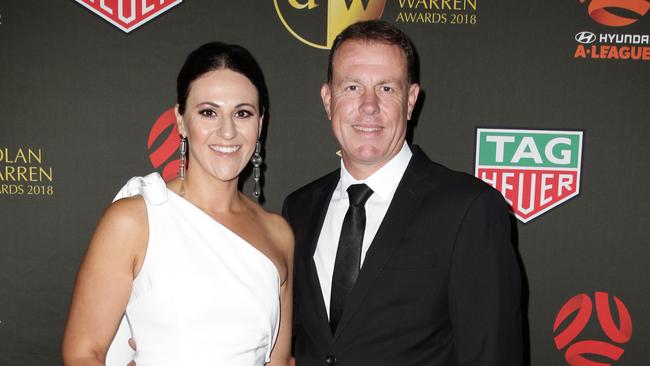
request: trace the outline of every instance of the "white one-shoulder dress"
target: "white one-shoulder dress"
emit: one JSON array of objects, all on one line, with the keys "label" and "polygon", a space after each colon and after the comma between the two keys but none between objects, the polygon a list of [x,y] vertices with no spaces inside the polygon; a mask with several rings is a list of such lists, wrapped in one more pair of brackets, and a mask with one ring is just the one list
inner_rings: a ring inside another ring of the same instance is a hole
[{"label": "white one-shoulder dress", "polygon": [[[133,282],[133,289],[119,330],[109,349],[106,364],[124,366],[133,358],[138,366],[205,365],[256,366],[268,362],[278,332],[280,277],[274,264],[260,251],[192,204],[168,189],[160,176],[156,172],[144,177],[134,177],[121,189],[116,199],[141,194],[146,202],[149,230],[149,238],[145,257],[141,270]],[[137,353],[131,350],[126,342],[132,336],[137,344]]]}]

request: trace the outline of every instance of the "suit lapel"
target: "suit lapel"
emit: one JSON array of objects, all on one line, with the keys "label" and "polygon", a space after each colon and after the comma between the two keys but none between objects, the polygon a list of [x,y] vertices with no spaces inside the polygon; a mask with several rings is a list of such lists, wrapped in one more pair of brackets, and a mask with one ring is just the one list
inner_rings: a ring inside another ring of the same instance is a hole
[{"label": "suit lapel", "polygon": [[367,253],[356,283],[348,297],[343,314],[334,337],[335,341],[348,324],[350,320],[357,311],[369,289],[382,270],[388,260],[401,241],[410,220],[419,209],[422,199],[432,188],[432,182],[426,179],[425,173],[425,165],[430,161],[416,146],[412,147],[414,154],[398,186],[389,208]]},{"label": "suit lapel", "polygon": [[332,335],[329,326],[328,319],[321,288],[313,257],[332,195],[337,184],[340,173],[338,172],[325,182],[322,189],[316,190],[317,196],[310,202],[312,202],[304,212],[305,216],[304,237],[299,240],[307,244],[300,259],[305,279],[302,283],[306,285],[301,289],[305,295],[301,308],[305,320],[323,339],[327,340],[327,344],[331,343]]}]

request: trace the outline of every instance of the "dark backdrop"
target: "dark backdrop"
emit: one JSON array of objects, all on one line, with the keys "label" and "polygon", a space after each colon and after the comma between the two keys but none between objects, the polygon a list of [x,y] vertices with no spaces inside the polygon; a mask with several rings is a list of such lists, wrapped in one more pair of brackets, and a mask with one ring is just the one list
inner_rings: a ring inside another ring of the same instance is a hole
[{"label": "dark backdrop", "polygon": [[[320,101],[319,88],[325,77],[327,51],[304,44],[289,32],[279,17],[274,0],[186,0],[127,34],[75,1],[1,0],[0,5],[0,295],[0,365],[59,365],[60,343],[75,275],[97,219],[127,178],[155,171],[149,157],[173,131],[170,127],[147,147],[151,127],[161,114],[175,104],[175,76],[188,52],[213,39],[242,44],[251,50],[264,68],[271,95],[270,119],[265,132],[264,207],[279,212],[283,198],[293,190],[338,166],[337,147]],[[622,28],[601,24],[589,16],[587,2],[551,0],[486,0],[445,2],[460,9],[438,9],[445,1],[427,1],[410,10],[408,0],[387,0],[381,18],[397,24],[411,36],[420,54],[423,95],[412,138],[435,160],[457,170],[474,173],[477,127],[584,131],[579,195],[527,223],[517,222],[515,237],[527,280],[529,362],[533,365],[566,365],[564,350],[557,351],[553,338],[572,321],[572,315],[554,332],[553,326],[558,311],[573,296],[583,293],[594,299],[594,291],[606,292],[616,325],[619,320],[614,296],[624,303],[633,321],[631,340],[620,344],[609,340],[594,314],[576,341],[593,339],[611,342],[625,350],[617,365],[647,365],[650,293],[648,289],[649,177],[648,169],[650,96],[649,48],[650,18],[624,9],[626,0],[611,1],[610,12],[638,20]],[[321,44],[326,41],[328,0],[318,0],[315,9],[296,10],[285,0],[277,0],[277,8],[297,34]],[[573,57],[580,44],[574,37],[585,30],[598,38],[584,47],[633,46],[647,54],[645,60]],[[646,35],[645,43],[601,42],[600,35]],[[173,147],[161,153],[171,161],[177,158]],[[588,355],[590,360],[608,361],[607,357]]]}]

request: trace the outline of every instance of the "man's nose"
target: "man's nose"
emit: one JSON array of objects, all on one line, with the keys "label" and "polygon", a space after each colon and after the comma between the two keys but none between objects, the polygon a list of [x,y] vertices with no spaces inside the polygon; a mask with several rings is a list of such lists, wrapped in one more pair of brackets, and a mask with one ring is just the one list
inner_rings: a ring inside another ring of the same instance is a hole
[{"label": "man's nose", "polygon": [[375,92],[375,91],[371,89],[364,92],[362,96],[362,99],[360,107],[360,112],[367,114],[374,114],[379,112],[379,102],[378,97]]}]

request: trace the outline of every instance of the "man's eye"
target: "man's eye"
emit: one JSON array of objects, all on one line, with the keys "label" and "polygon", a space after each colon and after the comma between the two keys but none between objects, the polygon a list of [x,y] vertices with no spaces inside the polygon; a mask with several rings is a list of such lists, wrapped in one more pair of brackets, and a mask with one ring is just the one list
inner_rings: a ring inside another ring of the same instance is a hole
[{"label": "man's eye", "polygon": [[355,85],[350,85],[346,87],[345,90],[350,91],[354,91],[358,90],[358,87]]},{"label": "man's eye", "polygon": [[382,86],[381,89],[383,92],[392,92],[393,90],[393,88],[389,86]]},{"label": "man's eye", "polygon": [[205,117],[211,118],[216,116],[216,112],[212,110],[208,109],[203,110],[199,111],[199,114]]}]

